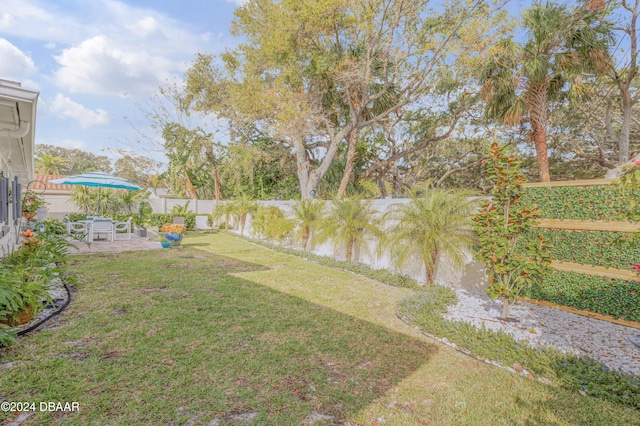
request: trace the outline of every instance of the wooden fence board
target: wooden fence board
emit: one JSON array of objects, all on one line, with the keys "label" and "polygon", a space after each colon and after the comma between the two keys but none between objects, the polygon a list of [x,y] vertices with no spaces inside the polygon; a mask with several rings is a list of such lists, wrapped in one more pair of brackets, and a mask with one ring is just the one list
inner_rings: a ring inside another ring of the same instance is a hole
[{"label": "wooden fence board", "polygon": [[573,230],[609,231],[612,232],[627,232],[631,233],[640,231],[640,223],[624,222],[596,221],[563,220],[557,219],[542,219],[534,226],[542,228]]},{"label": "wooden fence board", "polygon": [[608,185],[613,183],[617,181],[617,179],[591,179],[587,180],[581,180],[563,181],[541,182],[528,182],[523,184],[523,187],[527,188],[540,187],[567,187],[565,186],[576,187],[590,186],[601,185]]},{"label": "wooden fence board", "polygon": [[640,277],[630,270],[621,270],[613,268],[609,268],[587,265],[571,262],[563,262],[552,260],[550,266],[560,271],[574,272],[616,279],[639,281]]},{"label": "wooden fence board", "polygon": [[559,305],[549,302],[532,299],[525,297],[519,297],[520,300],[530,303],[553,308],[569,312],[588,317],[602,320],[610,322],[617,324],[635,328],[640,329],[640,323],[638,322],[619,319],[606,315],[604,315],[584,310],[580,310],[573,308],[565,306]]}]

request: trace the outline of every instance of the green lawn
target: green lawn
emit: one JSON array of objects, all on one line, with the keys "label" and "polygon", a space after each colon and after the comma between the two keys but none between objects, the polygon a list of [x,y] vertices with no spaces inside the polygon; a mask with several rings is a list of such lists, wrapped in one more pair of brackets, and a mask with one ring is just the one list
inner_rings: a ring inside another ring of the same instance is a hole
[{"label": "green lawn", "polygon": [[[72,267],[81,278],[73,302],[52,328],[21,339],[19,346],[1,351],[2,363],[14,362],[8,367],[0,367],[0,398],[11,401],[56,401],[80,403],[80,413],[36,413],[23,424],[133,425],[138,424],[269,424],[278,425],[317,424],[469,424],[639,424],[640,412],[523,378],[476,361],[424,337],[395,317],[396,303],[412,290],[391,287],[369,279],[261,248],[226,234],[202,234],[185,236],[183,249],[72,258]],[[0,421],[16,416],[4,414]]]}]

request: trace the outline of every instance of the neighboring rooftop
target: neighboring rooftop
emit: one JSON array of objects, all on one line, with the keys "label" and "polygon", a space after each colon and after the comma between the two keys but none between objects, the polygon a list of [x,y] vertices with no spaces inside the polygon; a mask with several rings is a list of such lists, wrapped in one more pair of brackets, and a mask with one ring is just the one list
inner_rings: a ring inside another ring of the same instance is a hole
[{"label": "neighboring rooftop", "polygon": [[39,192],[40,191],[45,191],[49,192],[54,191],[59,191],[70,192],[74,189],[72,185],[60,184],[54,184],[49,181],[53,180],[58,179],[66,177],[65,175],[43,174],[35,174],[33,181],[29,185],[29,189]]}]

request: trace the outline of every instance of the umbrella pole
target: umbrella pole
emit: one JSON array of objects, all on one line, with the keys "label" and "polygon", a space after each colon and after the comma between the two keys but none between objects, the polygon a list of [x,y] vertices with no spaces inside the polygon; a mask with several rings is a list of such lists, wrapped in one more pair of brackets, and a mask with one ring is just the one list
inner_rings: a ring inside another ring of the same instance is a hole
[{"label": "umbrella pole", "polygon": [[99,190],[98,205],[98,216],[102,215],[101,214],[101,186],[98,186]]}]

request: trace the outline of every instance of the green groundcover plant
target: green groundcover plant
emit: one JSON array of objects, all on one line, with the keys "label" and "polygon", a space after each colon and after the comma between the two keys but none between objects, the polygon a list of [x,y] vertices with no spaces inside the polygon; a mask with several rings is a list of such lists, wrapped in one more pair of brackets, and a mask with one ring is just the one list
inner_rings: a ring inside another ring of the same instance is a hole
[{"label": "green groundcover plant", "polygon": [[445,338],[463,351],[476,357],[509,367],[517,364],[525,368],[535,376],[558,382],[567,388],[640,409],[640,378],[620,371],[614,371],[602,364],[589,358],[566,354],[552,347],[535,348],[527,342],[519,342],[506,333],[489,330],[484,327],[480,328],[465,322],[457,322],[446,320],[441,315],[447,311],[447,306],[456,302],[455,293],[450,289],[438,285],[432,286],[402,300],[397,314],[406,321],[418,327],[423,331],[439,338]]}]

